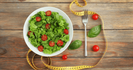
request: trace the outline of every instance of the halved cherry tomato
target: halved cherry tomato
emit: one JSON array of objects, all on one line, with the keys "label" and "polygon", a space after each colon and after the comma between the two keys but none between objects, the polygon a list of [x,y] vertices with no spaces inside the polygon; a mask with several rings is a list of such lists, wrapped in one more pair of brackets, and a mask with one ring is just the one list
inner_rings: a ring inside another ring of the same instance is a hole
[{"label": "halved cherry tomato", "polygon": [[99,46],[98,45],[94,45],[93,47],[93,51],[97,52],[98,50],[99,52]]},{"label": "halved cherry tomato", "polygon": [[43,46],[41,44],[39,47],[38,45],[38,49],[41,53],[43,50]]},{"label": "halved cherry tomato", "polygon": [[51,11],[49,10],[45,12],[46,16],[50,16],[51,15]]},{"label": "halved cherry tomato", "polygon": [[30,36],[31,31],[29,31],[28,34]]},{"label": "halved cherry tomato", "polygon": [[63,41],[62,40],[58,40],[57,44],[58,46],[62,46],[63,45]]},{"label": "halved cherry tomato", "polygon": [[53,47],[55,44],[53,41],[50,41],[49,44],[49,46]]},{"label": "halved cherry tomato", "polygon": [[42,35],[41,38],[43,41],[47,40],[47,35]]},{"label": "halved cherry tomato", "polygon": [[41,21],[41,17],[36,17],[36,21],[38,22]]},{"label": "halved cherry tomato", "polygon": [[67,29],[64,29],[64,33],[67,35],[69,32]]},{"label": "halved cherry tomato", "polygon": [[99,19],[98,18],[98,16],[99,15],[96,14],[92,15],[92,19],[95,20]]},{"label": "halved cherry tomato", "polygon": [[63,55],[62,58],[64,60],[66,60],[67,59],[67,55]]},{"label": "halved cherry tomato", "polygon": [[46,29],[50,29],[50,24],[47,23],[45,26]]},{"label": "halved cherry tomato", "polygon": [[[28,34],[30,37],[30,33],[33,31],[29,31]],[[34,32],[33,33],[34,35]]]}]

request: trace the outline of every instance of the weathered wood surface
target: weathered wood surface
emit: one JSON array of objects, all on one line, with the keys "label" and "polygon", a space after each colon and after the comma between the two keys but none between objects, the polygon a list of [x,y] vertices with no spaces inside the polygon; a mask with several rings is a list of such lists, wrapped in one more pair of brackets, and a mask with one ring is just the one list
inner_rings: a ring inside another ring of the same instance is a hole
[{"label": "weathered wood surface", "polygon": [[[106,53],[105,57],[133,57],[132,52],[133,54],[133,47],[130,47],[133,45],[132,40],[133,40],[132,37],[133,30],[104,30],[108,33],[106,33],[108,42],[108,46],[107,55]],[[18,31],[17,29],[16,31],[10,30],[0,30],[0,45],[1,47],[6,49],[7,51],[7,53],[1,56],[0,57],[25,57],[26,54],[28,50],[28,48],[24,41],[23,36],[22,30]],[[91,57],[98,57],[102,56],[103,53],[105,48],[105,44],[104,39],[101,31],[101,34],[95,38],[88,38],[88,56]],[[84,32],[83,30],[74,30],[74,35],[73,40],[81,40],[83,43],[82,45],[79,49],[75,50],[67,50],[61,54],[55,57],[60,57],[64,54],[69,54],[68,57],[84,57]],[[100,48],[99,52],[93,52],[92,50],[92,46],[96,44],[100,46]]]},{"label": "weathered wood surface", "polygon": [[[74,0],[0,0],[0,2],[72,2]],[[104,3],[109,2],[133,2],[132,0],[85,0],[88,2],[106,2]],[[83,0],[78,0],[79,2],[83,2]]]},{"label": "weathered wood surface", "polygon": [[[74,29],[74,32],[73,41],[79,39],[77,40],[81,40],[83,44],[82,45],[79,49],[73,50],[67,50],[57,56],[53,57],[52,58],[53,64],[51,65],[58,66],[66,66],[87,65],[95,65],[102,55],[105,49],[105,44],[103,35],[103,31],[95,38],[87,38],[88,40],[88,56],[86,59],[84,56],[84,27],[81,21],[81,17],[78,17],[72,14],[70,10],[68,9],[69,3],[74,0],[0,0],[0,53],[2,53],[1,48],[8,50],[7,51],[4,55],[0,55],[0,70],[33,70],[28,64],[25,57],[28,50],[29,49],[25,43],[23,37],[23,33],[22,31],[24,23],[29,14],[35,10],[41,7],[45,7],[49,6],[58,8],[62,10],[69,16],[72,21]],[[87,0],[88,4],[86,7],[82,8],[78,7],[74,4],[71,8],[76,11],[80,11],[84,9],[89,9],[90,11],[94,11],[100,14],[105,22],[105,30],[108,42],[108,47],[107,52],[105,56],[98,66],[88,70],[133,70],[133,54],[132,56],[133,50],[132,46],[133,44],[133,23],[132,25],[133,21],[132,19],[133,15],[133,0]],[[90,15],[89,24],[88,22],[87,26],[88,31],[93,27],[100,24],[100,20],[94,21],[92,20]],[[43,65],[40,60],[39,56],[36,56],[35,62],[38,67],[43,67]],[[93,52],[92,50],[92,46],[96,44],[100,46],[100,50],[97,52]],[[61,56],[65,54],[68,54],[68,58],[66,61],[62,61]],[[82,4],[83,6],[83,2],[82,0],[77,0]],[[30,56],[30,58],[33,54],[33,51]],[[83,70],[87,70],[89,69],[85,69]]]},{"label": "weathered wood surface", "polygon": [[[105,30],[105,34],[108,41],[111,42],[132,42],[133,40],[132,33],[133,35],[133,30]],[[19,38],[23,39],[23,31],[21,30],[0,30],[0,34],[1,32],[0,37],[3,38],[5,37],[6,38],[11,38],[12,40],[12,37]],[[73,36],[73,40],[78,40],[76,39],[83,41],[84,41],[84,30],[74,30],[73,33],[74,31]],[[101,32],[97,37],[93,38],[91,38],[87,37],[88,42],[92,42],[90,41],[95,42],[101,41],[104,42],[103,31],[101,31]],[[88,29],[87,32],[89,31]]]},{"label": "weathered wood surface", "polygon": [[[104,58],[99,64],[99,65],[94,68],[88,70],[132,70],[133,68],[133,58]],[[25,58],[1,58],[0,61],[1,61],[0,64],[0,69],[3,70],[33,70],[28,64]],[[65,61],[60,58],[52,58],[52,65],[57,66],[71,66],[82,65],[86,64],[84,65],[95,65],[100,58],[69,58],[66,60]],[[41,61],[40,58],[35,58],[35,62],[34,60],[36,66],[38,67],[42,67],[44,66]],[[46,60],[48,59],[44,58],[44,61],[47,63],[45,60]],[[85,69],[83,70],[87,70],[89,69]]]},{"label": "weathered wood surface", "polygon": [[[81,17],[78,17],[72,14],[70,10],[68,9],[69,3],[51,3],[53,4],[49,3],[5,3],[7,4],[3,3],[0,3],[0,29],[23,29],[23,26],[26,19],[30,13],[37,9],[41,7],[44,7],[49,6],[58,8],[64,11],[70,18],[73,24],[74,29],[84,29],[84,26],[81,21]],[[133,29],[133,23],[132,25],[133,19],[132,21],[133,13],[133,4],[131,3],[107,3],[109,4],[105,3],[97,3],[99,4],[93,3],[91,3],[86,6],[87,7],[82,8],[78,7],[75,5],[74,4],[72,8],[76,11],[80,11],[87,8],[91,11],[94,11],[98,13],[102,16],[105,23],[105,29]],[[100,20],[95,21],[90,18],[89,21],[89,23],[87,25],[87,29],[89,29],[97,25],[101,24]]]}]

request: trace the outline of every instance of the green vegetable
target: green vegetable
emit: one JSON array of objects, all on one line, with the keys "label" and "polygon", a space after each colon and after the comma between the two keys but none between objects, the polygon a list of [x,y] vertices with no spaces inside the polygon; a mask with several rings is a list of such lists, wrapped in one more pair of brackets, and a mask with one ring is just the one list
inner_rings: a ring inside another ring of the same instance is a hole
[{"label": "green vegetable", "polygon": [[91,29],[88,33],[88,37],[92,38],[98,36],[101,31],[101,25],[97,25],[99,26],[96,26],[92,28]]},{"label": "green vegetable", "polygon": [[[59,16],[59,13],[55,12],[52,12],[51,16],[46,16],[45,12],[43,11],[41,11],[36,14],[30,17],[32,18],[29,20],[30,27],[29,25],[29,31],[31,31],[30,36],[28,36],[28,38],[31,44],[35,47],[37,47],[41,45],[44,47],[43,52],[43,53],[47,54],[51,54],[58,51],[65,46],[65,45],[69,40],[69,35],[65,35],[63,31],[65,30],[63,29],[69,29],[68,25],[70,24],[66,23],[66,20],[64,19],[63,18],[60,14]],[[42,41],[41,36],[45,34],[46,36],[47,34],[47,39],[46,41]],[[60,41],[60,38],[63,42],[63,46],[58,46],[57,43],[59,39]],[[49,46],[49,42],[51,41],[55,42],[55,45],[52,47]],[[50,24],[50,29],[46,29],[45,26],[47,23]],[[36,19],[36,17],[41,17],[41,21],[37,22]]]},{"label": "green vegetable", "polygon": [[82,41],[78,40],[74,40],[76,41],[73,41],[70,45],[68,49],[71,50],[77,49],[82,45]]}]

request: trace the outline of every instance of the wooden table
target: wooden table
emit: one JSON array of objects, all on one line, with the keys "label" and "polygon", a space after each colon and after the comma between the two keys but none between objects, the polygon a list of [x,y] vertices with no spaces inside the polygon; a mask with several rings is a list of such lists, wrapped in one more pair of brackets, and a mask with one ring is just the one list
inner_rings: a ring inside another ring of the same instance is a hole
[{"label": "wooden table", "polygon": [[[0,0],[0,53],[2,53],[2,48],[7,50],[6,54],[0,55],[0,70],[33,70],[29,65],[26,60],[26,54],[29,49],[24,41],[23,34],[23,26],[26,19],[30,13],[37,9],[41,7],[48,7],[46,6],[54,7],[58,8],[62,10],[69,16],[72,21],[74,29],[73,41],[78,39],[82,41],[83,43],[81,47],[79,49],[75,50],[67,50],[58,56],[52,57],[52,61],[53,61],[52,65],[57,66],[67,66],[88,65],[94,65],[98,62],[102,55],[105,49],[105,44],[103,35],[103,31],[101,31],[100,35],[94,38],[87,38],[88,40],[88,57],[84,58],[84,26],[81,21],[81,17],[76,16],[72,14],[68,7],[71,1],[73,0]],[[133,18],[133,0],[87,0],[88,4],[86,7],[82,8],[78,7],[75,5],[72,6],[72,9],[76,11],[80,11],[84,9],[87,9],[91,11],[94,11],[100,14],[105,22],[105,31],[107,36],[108,44],[109,45],[105,56],[98,66],[88,70],[133,70]],[[91,15],[88,23],[87,26],[87,31],[88,31],[93,27],[97,25],[101,24],[100,20],[95,21],[91,19]],[[40,60],[40,56],[36,56],[35,63],[38,67],[42,67],[44,66]],[[100,46],[100,50],[97,52],[93,52],[92,50],[92,46],[96,44]],[[63,61],[61,57],[64,54],[68,54],[68,59],[64,61]],[[79,0],[80,4],[84,5],[83,4],[83,1]],[[29,56],[31,57],[33,53]],[[89,69],[84,69],[87,70]]]}]

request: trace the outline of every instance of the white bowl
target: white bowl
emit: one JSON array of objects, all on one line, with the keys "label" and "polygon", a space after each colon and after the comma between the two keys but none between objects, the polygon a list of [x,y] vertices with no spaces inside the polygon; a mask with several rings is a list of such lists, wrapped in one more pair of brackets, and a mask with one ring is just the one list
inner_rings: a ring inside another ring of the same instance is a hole
[{"label": "white bowl", "polygon": [[[35,53],[41,56],[45,56],[48,57],[57,55],[61,53],[67,49],[72,40],[73,36],[73,27],[72,23],[70,19],[67,15],[66,13],[61,10],[57,8],[51,7],[44,7],[40,8],[34,11],[29,15],[24,24],[23,31],[23,36],[26,43],[29,48]],[[69,23],[69,40],[63,48],[60,48],[62,49],[52,54],[46,54],[42,52],[38,51],[39,50],[35,47],[29,42],[27,34],[29,30],[29,20],[31,19],[31,15],[32,16],[39,12],[40,11],[45,11],[46,13],[47,10],[51,10],[53,12],[57,12],[62,16],[63,16],[64,19],[66,19],[66,22]]]}]

